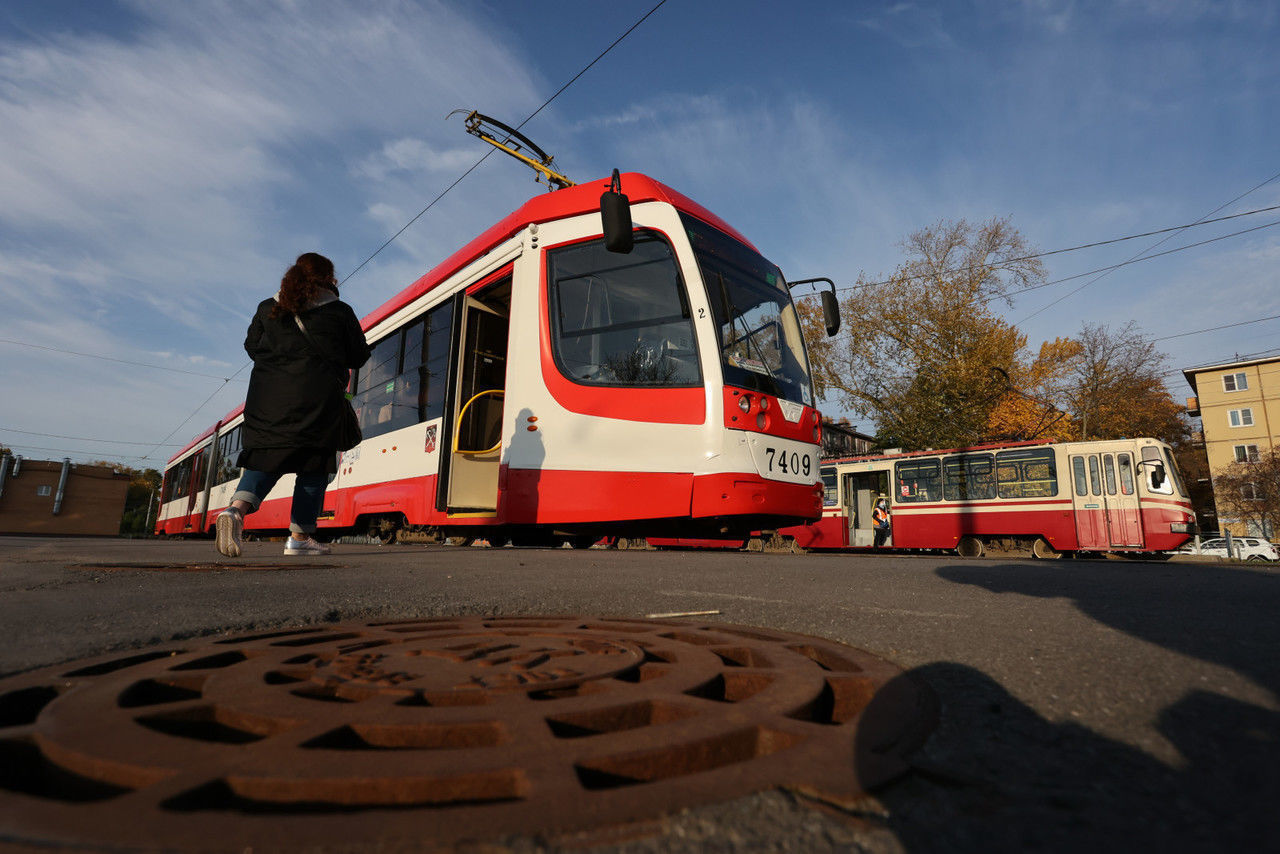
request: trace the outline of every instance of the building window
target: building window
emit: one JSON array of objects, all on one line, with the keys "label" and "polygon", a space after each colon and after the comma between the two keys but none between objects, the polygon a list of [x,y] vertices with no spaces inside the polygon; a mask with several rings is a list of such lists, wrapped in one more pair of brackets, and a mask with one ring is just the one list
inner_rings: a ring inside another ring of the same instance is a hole
[{"label": "building window", "polygon": [[1235,462],[1244,462],[1255,463],[1259,461],[1259,453],[1257,445],[1250,444],[1248,445],[1234,445]]},{"label": "building window", "polygon": [[44,497],[50,496],[52,490],[50,485],[37,485],[36,492],[37,496]]},{"label": "building window", "polygon": [[1236,410],[1229,410],[1229,422],[1231,427],[1253,426],[1254,422],[1251,408],[1243,408]]},{"label": "building window", "polygon": [[1256,483],[1248,482],[1242,485],[1241,494],[1245,500],[1260,500],[1260,495],[1259,495]]},{"label": "building window", "polygon": [[1223,380],[1224,391],[1229,392],[1244,390],[1248,389],[1247,375],[1243,372],[1224,375]]}]

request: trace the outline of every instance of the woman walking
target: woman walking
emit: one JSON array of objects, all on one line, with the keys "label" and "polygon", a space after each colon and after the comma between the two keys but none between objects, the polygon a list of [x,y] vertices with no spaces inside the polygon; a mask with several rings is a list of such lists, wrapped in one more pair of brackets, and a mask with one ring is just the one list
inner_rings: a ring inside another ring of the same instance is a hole
[{"label": "woman walking", "polygon": [[328,482],[337,470],[340,428],[350,370],[363,366],[371,352],[354,311],[340,299],[332,261],[316,253],[304,253],[284,275],[278,294],[259,304],[243,345],[254,362],[244,408],[243,447],[236,464],[245,469],[229,507],[219,514],[215,523],[217,551],[230,557],[240,556],[244,515],[255,512],[283,474],[296,474],[285,555],[329,554],[329,548],[312,539]]}]

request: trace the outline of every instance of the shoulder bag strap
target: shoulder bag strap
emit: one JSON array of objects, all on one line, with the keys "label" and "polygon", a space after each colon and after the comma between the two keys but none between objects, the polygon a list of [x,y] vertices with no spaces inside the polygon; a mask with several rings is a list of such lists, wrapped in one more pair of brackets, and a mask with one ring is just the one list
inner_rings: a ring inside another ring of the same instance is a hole
[{"label": "shoulder bag strap", "polygon": [[[318,344],[311,335],[298,314],[292,314],[297,326],[303,335],[314,354],[318,356],[330,369],[335,371],[336,376],[340,378],[349,373],[341,368],[321,350]],[[346,393],[347,383],[342,384],[344,394]]]}]

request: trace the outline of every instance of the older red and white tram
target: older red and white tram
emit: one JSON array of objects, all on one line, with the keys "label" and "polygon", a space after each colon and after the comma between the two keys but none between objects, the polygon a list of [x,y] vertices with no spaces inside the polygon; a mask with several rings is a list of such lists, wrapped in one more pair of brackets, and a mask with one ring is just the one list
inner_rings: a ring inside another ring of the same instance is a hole
[{"label": "older red and white tram", "polygon": [[[801,328],[782,273],[730,226],[700,205],[647,176],[627,173],[621,183],[628,195],[634,248],[621,252],[600,195],[610,182],[592,182],[535,197],[362,320],[374,356],[351,380],[365,441],[342,456],[319,522],[322,530],[501,536],[539,540],[554,534],[581,540],[636,531],[674,536],[733,534],[820,518],[822,496],[818,460],[820,430]],[[242,408],[236,408],[168,461],[157,534],[207,533],[237,485]],[[245,526],[250,532],[286,529],[293,478],[285,476]],[[838,325],[833,296],[822,292],[830,332]]]},{"label": "older red and white tram", "polygon": [[892,522],[888,548],[954,550],[964,556],[1005,553],[1051,558],[1064,553],[1135,553],[1170,552],[1184,543],[1196,530],[1189,496],[1168,445],[1152,438],[1052,444],[1030,442],[986,445],[953,450],[870,456],[824,461],[821,470],[825,490],[822,520],[785,528],[778,532],[806,549],[871,548],[875,537],[871,513],[878,498],[889,500]]}]

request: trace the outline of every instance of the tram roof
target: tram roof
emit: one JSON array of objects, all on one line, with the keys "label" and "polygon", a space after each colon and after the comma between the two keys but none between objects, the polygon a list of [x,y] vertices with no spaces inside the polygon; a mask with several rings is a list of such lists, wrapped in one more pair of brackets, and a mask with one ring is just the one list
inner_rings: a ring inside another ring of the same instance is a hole
[{"label": "tram roof", "polygon": [[[1051,442],[1039,440],[1022,440],[1006,442],[993,442],[955,448],[937,449],[888,453],[878,453],[828,458],[820,460],[820,466],[846,463],[867,462],[890,459],[894,460],[917,457],[940,456],[1031,447],[1047,447],[1070,444],[1085,444],[1081,442]],[[1106,439],[1088,440],[1088,443],[1104,443],[1114,441],[1162,441],[1144,437],[1124,437],[1115,439]]]},{"label": "tram roof", "polygon": [[[532,223],[543,223],[599,211],[600,195],[611,188],[611,179],[601,179],[533,197],[362,319],[362,327],[366,332],[407,304],[433,289],[464,266],[479,258]],[[655,179],[640,173],[622,173],[620,186],[632,204],[653,201],[665,202],[721,230],[755,250],[754,245],[735,229],[705,207]],[[213,434],[215,425],[203,431],[169,459],[166,466],[185,455]],[[224,424],[242,413],[243,402],[225,415],[217,424]]]},{"label": "tram roof", "polygon": [[[458,250],[437,266],[363,318],[362,326],[367,331],[407,304],[433,289],[466,265],[479,258],[530,224],[547,222],[599,211],[601,194],[610,189],[611,179],[601,179],[533,197],[520,207]],[[749,241],[720,218],[693,200],[652,178],[640,173],[625,173],[621,175],[621,189],[633,204],[654,201],[665,202],[710,224],[755,249]]]}]

